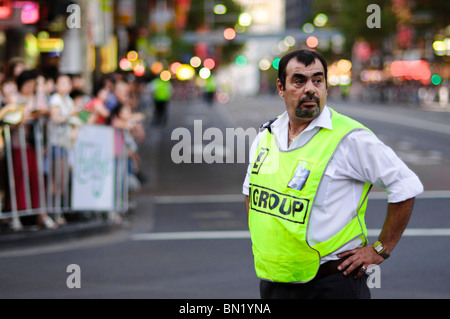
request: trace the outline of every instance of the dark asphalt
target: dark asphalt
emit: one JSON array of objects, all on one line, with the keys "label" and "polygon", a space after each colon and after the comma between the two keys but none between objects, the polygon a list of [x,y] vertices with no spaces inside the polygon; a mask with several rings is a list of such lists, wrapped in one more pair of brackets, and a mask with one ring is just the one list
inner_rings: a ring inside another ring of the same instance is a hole
[{"label": "dark asphalt", "polygon": [[[141,146],[142,170],[148,182],[130,198],[137,206],[126,218],[126,223],[119,227],[97,221],[68,225],[57,230],[32,232],[0,236],[0,285],[0,298],[128,298],[235,299],[258,298],[258,280],[254,274],[250,240],[246,238],[234,239],[134,240],[134,235],[151,233],[207,231],[247,231],[244,202],[239,200],[246,164],[174,164],[170,156],[171,149],[178,142],[171,139],[171,134],[176,127],[185,127],[192,130],[194,119],[202,119],[204,128],[217,127],[223,130],[231,123],[224,121],[216,108],[208,108],[204,103],[188,102],[174,102],[170,107],[170,121],[166,128],[149,127],[147,141]],[[391,258],[382,265],[381,289],[372,289],[373,298],[450,298],[447,281],[449,258],[447,254],[450,236],[404,236],[396,248]],[[419,198],[408,228],[450,228],[448,198]],[[369,125],[389,136],[414,136],[416,149],[429,145],[428,140],[441,137],[413,130],[403,133],[389,125],[382,126],[376,121]],[[387,206],[386,201],[375,197],[368,202],[367,225],[369,229],[381,229]],[[426,178],[424,172],[435,172],[436,176],[427,178],[428,190],[450,189],[448,181],[439,176],[438,167],[448,168],[448,162],[444,160],[439,165],[417,166],[418,171]],[[81,289],[69,289],[66,285],[68,274],[65,269],[71,264],[78,264],[81,269]],[[233,200],[208,202],[198,195],[236,195]],[[189,196],[191,203],[172,203],[164,196]],[[441,141],[431,148],[445,148]]]}]

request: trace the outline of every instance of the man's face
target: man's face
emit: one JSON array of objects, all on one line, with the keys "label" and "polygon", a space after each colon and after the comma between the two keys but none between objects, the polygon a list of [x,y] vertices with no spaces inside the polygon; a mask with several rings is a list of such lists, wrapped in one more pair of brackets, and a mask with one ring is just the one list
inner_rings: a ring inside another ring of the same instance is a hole
[{"label": "man's face", "polygon": [[322,63],[317,59],[311,64],[307,66],[293,58],[288,63],[286,67],[286,83],[284,89],[279,79],[277,81],[277,86],[280,96],[284,98],[287,111],[291,121],[296,121],[309,122],[318,116],[326,104],[327,92],[326,82],[324,69]]}]

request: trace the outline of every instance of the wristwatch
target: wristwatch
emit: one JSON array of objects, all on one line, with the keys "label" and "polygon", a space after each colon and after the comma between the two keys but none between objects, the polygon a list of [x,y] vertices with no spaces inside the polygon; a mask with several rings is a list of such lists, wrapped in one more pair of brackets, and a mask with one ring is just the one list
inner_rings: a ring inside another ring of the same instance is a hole
[{"label": "wristwatch", "polygon": [[385,259],[389,258],[390,255],[387,253],[383,245],[380,241],[378,241],[374,243],[373,247],[377,253],[379,255]]}]

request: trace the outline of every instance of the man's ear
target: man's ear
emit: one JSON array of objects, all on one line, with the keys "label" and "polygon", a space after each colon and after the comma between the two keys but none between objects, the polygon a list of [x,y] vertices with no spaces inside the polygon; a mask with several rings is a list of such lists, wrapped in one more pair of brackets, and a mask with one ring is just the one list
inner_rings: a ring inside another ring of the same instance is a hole
[{"label": "man's ear", "polygon": [[277,80],[277,86],[278,92],[280,96],[280,97],[284,98],[284,91],[283,86],[280,80],[278,78]]}]

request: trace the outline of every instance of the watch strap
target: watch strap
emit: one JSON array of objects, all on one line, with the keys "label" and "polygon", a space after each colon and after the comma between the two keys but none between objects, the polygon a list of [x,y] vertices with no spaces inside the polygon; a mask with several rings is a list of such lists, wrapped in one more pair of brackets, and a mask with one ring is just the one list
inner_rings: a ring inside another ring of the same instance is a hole
[{"label": "watch strap", "polygon": [[379,255],[385,259],[389,258],[390,256],[391,255],[387,253],[383,245],[380,241],[377,241],[373,246],[374,249],[377,253]]}]

